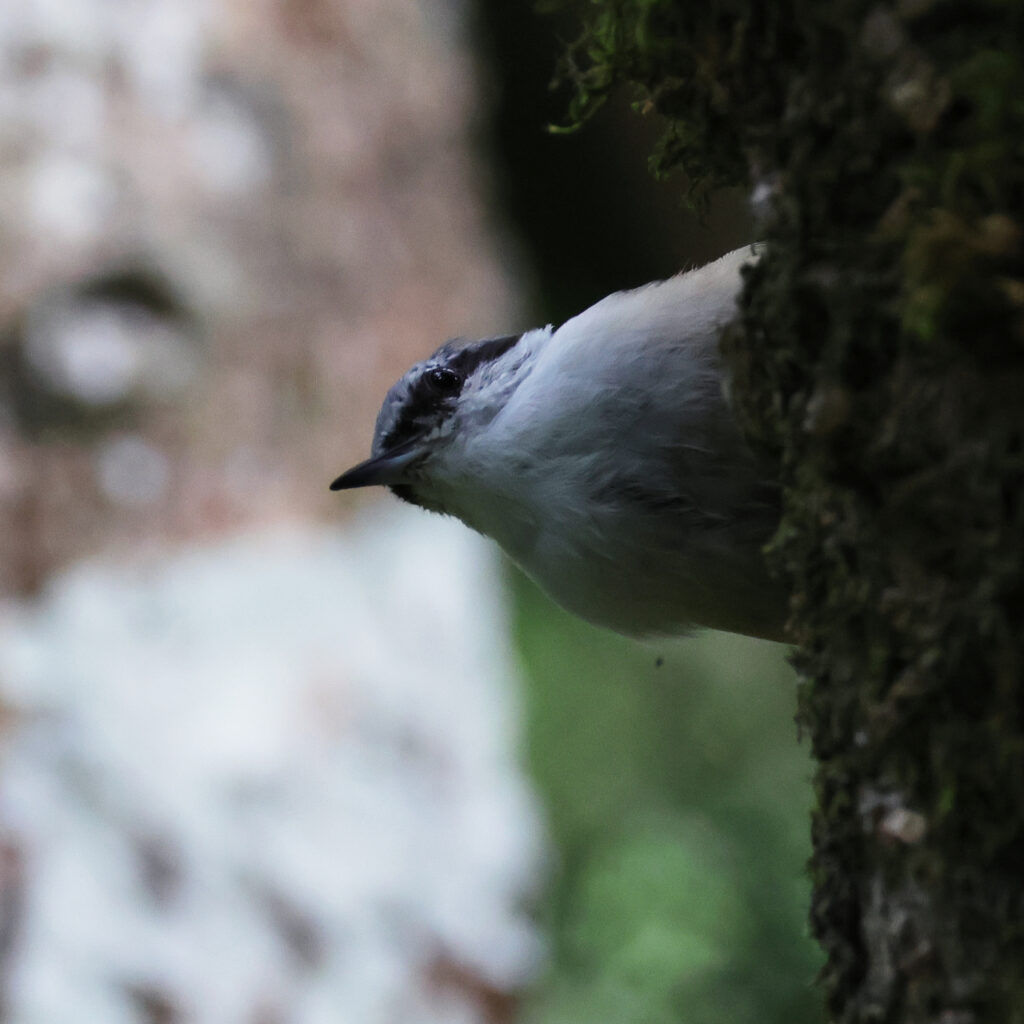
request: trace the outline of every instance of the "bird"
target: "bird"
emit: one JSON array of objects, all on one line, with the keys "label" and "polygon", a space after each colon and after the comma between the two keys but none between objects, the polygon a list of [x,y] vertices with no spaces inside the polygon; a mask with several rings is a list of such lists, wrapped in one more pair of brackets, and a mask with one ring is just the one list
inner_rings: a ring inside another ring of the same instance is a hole
[{"label": "bird", "polygon": [[452,339],[404,374],[386,394],[376,422],[370,458],[337,477],[330,486],[335,491],[383,484],[403,501],[455,518],[492,539],[556,602],[587,621],[630,636],[667,636],[705,627],[779,641],[785,640],[786,595],[767,570],[762,550],[780,522],[780,489],[776,472],[746,444],[730,408],[718,347],[721,330],[737,317],[743,267],[757,259],[755,247],[743,247],[698,268],[639,288],[613,293],[561,325],[479,340]]}]

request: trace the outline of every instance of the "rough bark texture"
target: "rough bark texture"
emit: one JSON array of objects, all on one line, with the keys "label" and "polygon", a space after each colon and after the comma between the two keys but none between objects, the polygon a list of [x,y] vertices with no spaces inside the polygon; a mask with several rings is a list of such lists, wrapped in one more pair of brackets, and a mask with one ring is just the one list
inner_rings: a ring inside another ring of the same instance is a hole
[{"label": "rough bark texture", "polygon": [[698,198],[719,183],[747,182],[764,213],[768,255],[748,277],[742,326],[725,340],[738,408],[752,440],[780,458],[787,509],[770,557],[792,587],[792,631],[802,683],[800,720],[818,760],[811,924],[828,957],[823,984],[834,1021],[966,1024],[1024,1021],[1024,705],[1021,688],[1024,629],[1024,320],[1024,5],[1011,2],[727,0],[711,5],[667,0],[604,0],[588,9],[589,28],[569,60],[582,118],[621,80],[640,90],[641,108],[665,114],[668,126],[658,166],[685,169]]}]

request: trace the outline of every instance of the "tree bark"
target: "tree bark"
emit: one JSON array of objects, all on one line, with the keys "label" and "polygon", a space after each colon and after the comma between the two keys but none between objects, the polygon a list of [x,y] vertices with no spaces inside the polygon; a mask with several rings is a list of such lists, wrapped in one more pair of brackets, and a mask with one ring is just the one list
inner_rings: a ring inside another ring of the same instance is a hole
[{"label": "tree bark", "polygon": [[792,590],[791,627],[801,679],[800,721],[817,759],[811,922],[828,958],[822,978],[831,1018],[848,1024],[1001,1024],[1024,1021],[1024,445],[1024,5],[1010,2],[737,0],[706,4],[667,0],[603,0],[589,7],[587,35],[569,55],[581,119],[620,81],[632,82],[645,108],[667,118],[659,169],[684,168],[697,199],[717,185],[747,182],[764,217],[768,253],[748,277],[741,324],[724,341],[737,409],[753,442],[780,460],[786,511],[769,556]]}]

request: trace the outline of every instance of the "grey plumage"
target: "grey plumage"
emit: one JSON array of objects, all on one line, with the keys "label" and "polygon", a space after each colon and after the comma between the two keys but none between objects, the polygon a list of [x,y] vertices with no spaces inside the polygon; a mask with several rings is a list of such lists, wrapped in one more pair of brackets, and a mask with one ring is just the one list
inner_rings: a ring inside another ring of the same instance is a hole
[{"label": "grey plumage", "polygon": [[717,342],[722,327],[735,316],[741,266],[755,257],[747,248],[671,280],[611,295],[558,328],[469,343],[449,342],[409,371],[388,393],[377,421],[372,458],[334,481],[334,489],[385,483],[404,500],[456,517],[495,540],[559,602],[588,620],[628,634],[673,633],[700,625],[781,640],[786,601],[764,568],[761,549],[778,523],[778,490],[769,472],[755,460],[738,432],[723,394]]}]

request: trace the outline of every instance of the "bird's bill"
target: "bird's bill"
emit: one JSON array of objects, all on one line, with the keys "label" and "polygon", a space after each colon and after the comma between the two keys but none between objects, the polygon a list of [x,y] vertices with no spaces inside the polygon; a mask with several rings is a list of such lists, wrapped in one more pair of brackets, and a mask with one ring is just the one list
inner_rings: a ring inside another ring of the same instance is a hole
[{"label": "bird's bill", "polygon": [[417,445],[411,443],[394,450],[369,459],[349,469],[331,483],[330,488],[333,491],[379,485],[390,486],[407,482],[406,469],[422,453]]}]

